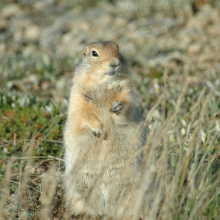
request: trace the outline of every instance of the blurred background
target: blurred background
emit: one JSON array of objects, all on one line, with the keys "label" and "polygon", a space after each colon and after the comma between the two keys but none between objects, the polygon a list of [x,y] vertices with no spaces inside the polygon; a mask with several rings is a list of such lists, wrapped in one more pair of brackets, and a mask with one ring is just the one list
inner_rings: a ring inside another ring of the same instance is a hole
[{"label": "blurred background", "polygon": [[163,74],[166,64],[168,64],[169,75],[175,74],[181,82],[183,76],[187,75],[191,76],[192,81],[200,82],[208,78],[212,75],[219,74],[220,22],[220,2],[216,0],[157,0],[139,0],[135,1],[125,0],[110,0],[94,1],[78,0],[74,1],[68,0],[1,0],[0,7],[0,55],[2,61],[0,67],[0,86],[21,91],[28,90],[52,95],[57,101],[61,101],[67,91],[66,89],[75,66],[80,61],[83,48],[86,44],[96,41],[111,40],[118,44],[122,53],[132,66],[134,75],[160,79]]},{"label": "blurred background", "polygon": [[[24,200],[28,208],[28,219],[38,219],[37,214],[41,207],[41,177],[46,172],[51,161],[57,161],[57,173],[63,173],[63,132],[69,95],[74,69],[81,59],[83,48],[91,42],[111,40],[118,44],[121,52],[131,67],[137,100],[137,104],[141,109],[144,115],[154,106],[161,94],[165,93],[165,101],[163,107],[159,106],[153,113],[149,128],[153,126],[155,121],[160,126],[165,118],[172,115],[177,105],[177,100],[185,80],[189,82],[179,113],[167,134],[172,158],[171,164],[174,168],[181,148],[188,153],[189,141],[197,122],[202,103],[208,93],[212,94],[198,137],[201,157],[207,154],[207,160],[216,157],[212,173],[218,172],[220,165],[220,140],[219,136],[220,112],[220,0],[212,0],[99,0],[0,0],[0,153],[0,187],[4,178],[8,158],[14,155],[19,156],[13,163],[14,176],[10,186],[9,194],[13,196],[22,179],[17,174],[25,173],[28,153],[28,149],[32,149],[30,154],[35,161],[29,170],[31,178],[28,184],[28,193],[24,195]],[[63,217],[64,204],[62,187],[58,184],[54,201],[53,216]],[[205,212],[208,217],[203,219],[216,219],[219,214],[219,195],[214,190],[215,200]],[[16,210],[11,206],[7,205],[5,210],[6,216],[10,216],[10,210]],[[163,78],[165,71],[168,75],[168,80]]]}]

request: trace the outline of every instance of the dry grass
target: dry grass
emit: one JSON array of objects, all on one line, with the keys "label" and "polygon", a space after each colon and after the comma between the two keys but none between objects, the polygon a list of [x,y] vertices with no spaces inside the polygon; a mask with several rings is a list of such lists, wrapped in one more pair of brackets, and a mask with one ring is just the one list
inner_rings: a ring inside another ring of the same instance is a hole
[{"label": "dry grass", "polygon": [[[126,196],[124,200],[125,204],[133,208],[133,215],[130,219],[139,219],[139,212],[143,201],[147,195],[146,209],[148,210],[148,214],[144,219],[216,219],[219,215],[219,200],[220,196],[219,187],[220,181],[219,158],[219,142],[219,120],[216,116],[218,112],[216,112],[212,105],[217,101],[214,95],[203,90],[190,108],[191,115],[182,115],[182,106],[187,96],[188,82],[186,81],[178,98],[175,103],[175,110],[166,115],[165,110],[167,104],[165,98],[169,88],[164,89],[163,94],[159,97],[157,102],[147,115],[145,121],[149,128],[148,138],[144,147],[136,154],[131,155],[120,172],[126,173],[134,157],[143,151],[143,160],[141,166],[143,172],[142,177],[133,184],[132,190],[137,193],[132,201],[133,204],[126,204]],[[62,175],[62,161],[58,161],[50,165],[44,165],[33,162],[32,151],[32,143],[30,140],[29,149],[29,157],[11,158],[7,163],[7,167],[5,176],[1,186],[1,200],[0,207],[1,219],[51,219],[54,215],[54,211],[58,206],[61,211],[57,217],[69,219],[70,215],[66,209],[65,211],[62,185],[59,181]],[[103,170],[98,176],[91,191],[99,187],[102,182],[102,173],[106,169],[103,165]],[[163,123],[161,123],[161,119],[157,119],[153,114],[159,109],[165,109],[161,113]],[[43,166],[47,166],[41,174],[37,174],[36,169]],[[19,169],[14,167],[15,161],[20,161]],[[78,158],[78,167],[84,158]],[[168,84],[165,73],[164,81],[164,85]],[[33,183],[36,178],[39,182],[34,185]],[[86,219],[89,217],[85,215],[80,219]],[[37,191],[38,197],[33,193]],[[44,158],[42,163],[47,163]],[[74,170],[76,176],[78,170]],[[121,219],[128,219],[124,218],[122,213]],[[74,178],[73,174],[70,178]],[[56,199],[59,200],[56,204]],[[60,193],[59,197],[56,195]],[[117,181],[113,179],[111,181]]]}]

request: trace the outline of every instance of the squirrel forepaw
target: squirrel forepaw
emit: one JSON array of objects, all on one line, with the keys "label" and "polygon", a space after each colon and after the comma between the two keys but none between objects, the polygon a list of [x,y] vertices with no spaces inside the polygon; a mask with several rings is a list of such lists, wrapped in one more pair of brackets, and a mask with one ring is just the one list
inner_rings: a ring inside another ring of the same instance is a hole
[{"label": "squirrel forepaw", "polygon": [[99,138],[101,136],[102,132],[102,127],[97,127],[99,128],[91,128],[92,133],[97,137]]},{"label": "squirrel forepaw", "polygon": [[114,101],[114,102],[111,107],[110,111],[111,113],[115,113],[117,115],[120,113],[123,107],[123,105],[122,101],[118,100]]}]

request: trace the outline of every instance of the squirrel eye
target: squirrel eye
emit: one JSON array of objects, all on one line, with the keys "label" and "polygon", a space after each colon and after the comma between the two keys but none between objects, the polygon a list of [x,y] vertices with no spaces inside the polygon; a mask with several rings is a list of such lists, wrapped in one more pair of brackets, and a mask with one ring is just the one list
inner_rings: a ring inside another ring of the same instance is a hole
[{"label": "squirrel eye", "polygon": [[92,56],[97,57],[98,57],[98,53],[97,52],[93,50],[92,52]]}]

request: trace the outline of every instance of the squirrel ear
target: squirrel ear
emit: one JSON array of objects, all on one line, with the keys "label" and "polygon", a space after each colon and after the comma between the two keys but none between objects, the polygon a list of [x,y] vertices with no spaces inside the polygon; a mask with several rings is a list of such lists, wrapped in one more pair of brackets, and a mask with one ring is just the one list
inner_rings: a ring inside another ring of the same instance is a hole
[{"label": "squirrel ear", "polygon": [[85,57],[88,49],[86,46],[83,51],[83,59]]}]

